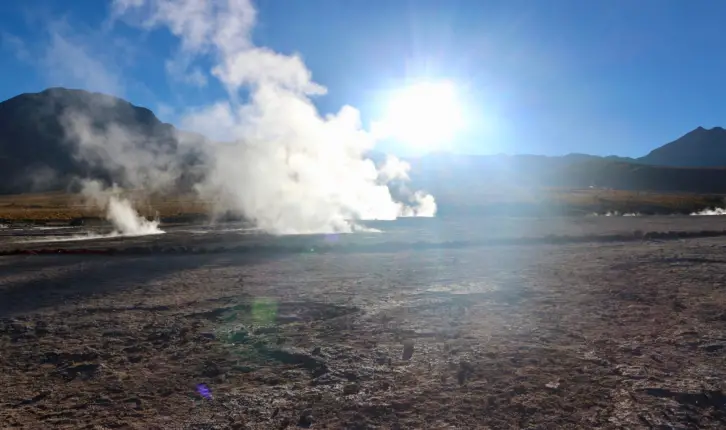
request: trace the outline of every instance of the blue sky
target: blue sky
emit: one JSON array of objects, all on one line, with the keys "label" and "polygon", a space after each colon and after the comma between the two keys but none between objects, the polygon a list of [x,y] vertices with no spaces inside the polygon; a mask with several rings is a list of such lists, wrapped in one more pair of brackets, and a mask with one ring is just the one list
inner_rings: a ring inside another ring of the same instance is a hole
[{"label": "blue sky", "polygon": [[[288,54],[297,52],[303,57],[316,82],[328,87],[328,94],[313,99],[323,113],[336,111],[346,103],[359,109],[365,124],[381,115],[388,94],[406,83],[422,79],[445,79],[455,81],[470,118],[469,127],[454,141],[453,150],[462,153],[529,153],[553,155],[578,152],[607,155],[639,156],[697,127],[726,126],[726,26],[726,1],[638,0],[579,1],[575,0],[522,1],[518,0],[257,0],[258,18],[253,34],[254,43]],[[22,2],[0,2],[0,56],[3,67],[0,96],[3,100],[23,92],[36,92],[50,86],[68,86],[112,93],[154,110],[161,119],[175,123],[183,110],[209,104],[226,94],[222,86],[209,74],[212,64],[203,58],[194,62],[183,77],[164,65],[178,53],[179,41],[164,29],[147,30],[110,19],[110,3],[98,0],[26,0]],[[392,141],[384,149],[406,152]]]}]

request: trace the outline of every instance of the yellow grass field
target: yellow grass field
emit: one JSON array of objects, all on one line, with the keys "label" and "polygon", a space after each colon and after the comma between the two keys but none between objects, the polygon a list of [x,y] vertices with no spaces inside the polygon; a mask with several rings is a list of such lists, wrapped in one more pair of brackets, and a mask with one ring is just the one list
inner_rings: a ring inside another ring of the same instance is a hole
[{"label": "yellow grass field", "polygon": [[653,208],[658,208],[675,212],[700,210],[706,207],[724,207],[724,196],[698,194],[676,193],[655,193],[639,191],[611,190],[591,190],[554,190],[542,197],[565,206],[573,206],[585,208],[601,208],[605,210],[617,210],[621,212],[639,212]]},{"label": "yellow grass field", "polygon": [[[44,193],[0,196],[0,219],[12,221],[19,220],[46,221],[66,221],[76,218],[102,218],[104,214],[102,209],[87,201],[83,196],[61,192]],[[158,215],[163,218],[185,215],[203,214],[208,213],[211,207],[210,203],[202,201],[192,195],[168,197],[160,196],[145,197],[128,193],[123,196],[130,198],[136,208],[143,216],[152,217]]]},{"label": "yellow grass field", "polygon": [[[590,189],[584,190],[544,189],[542,190],[520,190],[520,192],[502,192],[480,193],[476,198],[467,200],[466,206],[509,204],[515,203],[545,205],[564,209],[563,213],[575,211],[594,212],[618,211],[622,213],[654,210],[660,213],[676,212],[680,213],[700,210],[707,207],[723,207],[723,197],[711,195],[664,193],[655,193],[631,191]],[[104,216],[102,209],[86,201],[83,196],[59,192],[0,196],[0,220],[12,221],[65,222],[77,218],[100,218]],[[140,193],[128,192],[123,195],[130,199],[141,214],[148,217],[159,216],[163,218],[208,214],[212,208],[212,202],[201,200],[195,195],[157,196],[146,196]]]}]

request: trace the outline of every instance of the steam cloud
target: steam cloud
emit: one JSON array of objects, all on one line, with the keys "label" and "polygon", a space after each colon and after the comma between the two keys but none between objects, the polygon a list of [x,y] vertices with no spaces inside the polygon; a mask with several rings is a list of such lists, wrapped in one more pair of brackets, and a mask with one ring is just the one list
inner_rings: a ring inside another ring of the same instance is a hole
[{"label": "steam cloud", "polygon": [[721,216],[726,215],[726,209],[717,207],[716,207],[712,209],[706,209],[699,211],[691,213],[690,215],[695,216]]},{"label": "steam cloud", "polygon": [[641,214],[636,212],[628,213],[623,213],[616,211],[608,211],[607,213],[601,214],[597,213],[593,213],[592,216],[597,216],[616,217],[636,217],[641,216]]},{"label": "steam cloud", "polygon": [[112,222],[117,232],[122,235],[129,236],[146,235],[164,233],[158,228],[159,220],[150,221],[138,215],[128,200],[111,197],[108,206],[107,219]]},{"label": "steam cloud", "polygon": [[[410,165],[392,156],[378,167],[365,155],[375,147],[375,138],[362,127],[359,112],[351,106],[343,106],[338,113],[321,116],[310,97],[326,94],[326,88],[314,82],[310,73],[299,55],[284,55],[254,44],[251,35],[256,19],[256,11],[250,0],[114,0],[113,17],[148,30],[165,28],[180,40],[179,50],[166,66],[178,78],[188,71],[199,79],[200,69],[194,62],[199,59],[214,59],[210,74],[226,88],[227,98],[211,105],[190,109],[181,121],[183,128],[195,130],[216,140],[194,149],[205,154],[204,176],[194,187],[199,195],[220,202],[217,210],[235,211],[254,221],[259,228],[276,234],[349,232],[360,228],[355,221],[368,219],[387,220],[410,216],[435,216],[436,204],[433,196],[420,191],[411,192],[404,185],[408,180]],[[116,126],[98,131],[83,114],[71,114],[66,119],[67,134],[78,143],[78,157],[121,173],[128,184],[151,191],[168,188],[180,173],[183,154],[192,149],[184,147],[152,150],[131,131]],[[109,212],[109,218],[121,233],[156,232],[158,226],[139,219],[128,202],[114,197],[101,197]],[[87,187],[86,192],[96,196],[108,196],[95,184]]]},{"label": "steam cloud", "polygon": [[85,181],[82,192],[85,197],[92,203],[97,206],[106,208],[106,219],[112,223],[114,230],[108,237],[123,236],[139,236],[165,233],[158,226],[160,221],[156,220],[150,221],[138,214],[131,204],[130,200],[123,198],[118,195],[119,191],[116,187],[106,188],[98,181]]}]

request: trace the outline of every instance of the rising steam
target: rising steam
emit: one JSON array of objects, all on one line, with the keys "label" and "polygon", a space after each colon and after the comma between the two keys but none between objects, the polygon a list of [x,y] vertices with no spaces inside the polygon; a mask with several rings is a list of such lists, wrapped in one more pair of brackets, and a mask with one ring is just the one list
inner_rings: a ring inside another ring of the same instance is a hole
[{"label": "rising steam", "polygon": [[[376,146],[374,137],[362,127],[359,112],[351,106],[343,106],[337,114],[320,115],[310,98],[326,94],[326,88],[314,82],[311,73],[298,55],[285,55],[253,44],[251,35],[256,19],[256,11],[250,0],[197,1],[189,0],[114,0],[114,17],[146,29],[165,28],[180,40],[179,51],[174,58],[181,59],[172,69],[178,75],[188,69],[199,75],[199,59],[213,59],[210,75],[227,89],[227,98],[211,105],[189,109],[182,121],[183,127],[194,130],[223,143],[206,142],[203,148],[194,148],[205,154],[204,174],[194,187],[201,197],[217,200],[221,210],[238,212],[256,223],[259,228],[277,234],[348,232],[358,229],[357,220],[375,219],[388,220],[403,216],[433,216],[437,210],[433,196],[420,191],[391,194],[388,184],[408,182],[408,164],[393,157],[378,167],[365,155]],[[82,115],[71,115],[67,121],[69,134],[78,142],[80,156],[125,173],[128,184],[152,191],[167,185],[178,171],[178,160],[183,154],[153,153],[127,130],[117,127],[99,131]],[[120,233],[159,232],[157,225],[139,218],[127,201],[108,198],[106,203],[110,218]]]},{"label": "rising steam", "polygon": [[120,190],[116,187],[106,188],[98,181],[84,181],[82,194],[86,197],[87,201],[95,206],[105,208],[106,212],[106,218],[113,226],[113,232],[107,237],[126,236],[139,236],[165,233],[159,227],[159,219],[151,221],[142,216],[134,209],[130,200],[120,196]]},{"label": "rising steam", "polygon": [[138,236],[165,233],[158,228],[159,220],[150,221],[143,217],[138,215],[132,206],[129,200],[111,197],[109,201],[106,218],[114,225],[114,231],[123,236]]},{"label": "rising steam", "polygon": [[717,207],[713,208],[710,208],[695,212],[694,212],[689,215],[696,216],[721,216],[726,215],[726,209]]},{"label": "rising steam", "polygon": [[[106,188],[101,182],[93,180],[85,180],[83,184],[82,194],[85,198],[87,204],[104,209],[106,213],[106,219],[112,224],[113,229],[110,233],[102,234],[88,232],[77,235],[54,235],[37,238],[33,238],[26,242],[64,242],[124,237],[144,236],[165,233],[158,226],[159,220],[150,221],[138,214],[129,199],[120,196],[121,190],[115,186]],[[60,228],[51,228],[55,230]]]}]

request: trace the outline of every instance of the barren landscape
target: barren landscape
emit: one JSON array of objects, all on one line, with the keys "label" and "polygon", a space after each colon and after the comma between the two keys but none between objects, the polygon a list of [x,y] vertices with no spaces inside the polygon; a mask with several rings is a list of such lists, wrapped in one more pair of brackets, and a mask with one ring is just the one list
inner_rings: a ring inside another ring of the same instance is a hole
[{"label": "barren landscape", "polygon": [[276,428],[428,428],[432,429],[513,428],[722,428],[726,425],[724,388],[726,339],[725,247],[722,217],[493,218],[417,219],[371,224],[382,233],[276,237],[259,234],[240,225],[166,226],[167,234],[130,238],[52,242],[28,242],[87,233],[69,228],[56,230],[3,229],[0,263],[0,420],[5,428],[265,429]]},{"label": "barren landscape", "polygon": [[726,2],[660,3],[656,14],[639,2],[395,2],[311,1],[286,3],[249,0],[112,0],[89,2],[38,1],[0,4],[0,48],[4,74],[0,84],[0,430],[85,430],[456,429],[726,429],[726,140],[722,48]]}]

